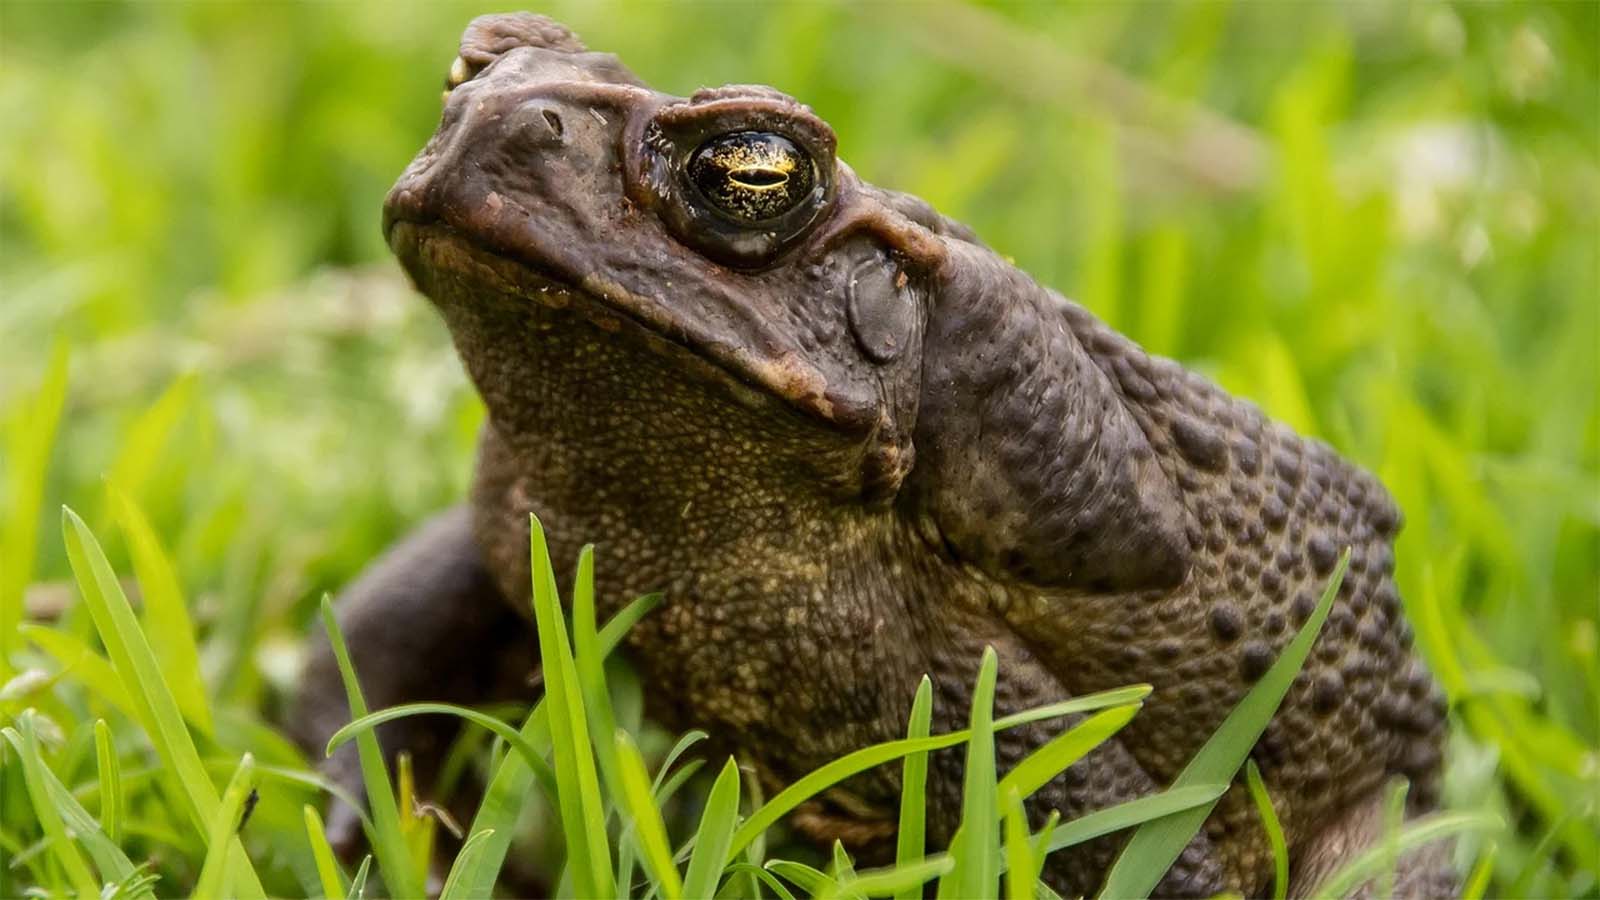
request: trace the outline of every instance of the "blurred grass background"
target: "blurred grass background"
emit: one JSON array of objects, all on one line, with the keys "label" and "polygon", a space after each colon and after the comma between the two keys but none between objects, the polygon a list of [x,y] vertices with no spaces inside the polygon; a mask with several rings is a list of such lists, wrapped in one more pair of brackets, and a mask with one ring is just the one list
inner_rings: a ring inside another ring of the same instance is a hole
[{"label": "blurred grass background", "polygon": [[[1155,352],[1175,356],[1380,473],[1406,510],[1398,573],[1420,646],[1453,695],[1448,802],[1500,813],[1514,827],[1496,838],[1496,894],[1595,897],[1600,859],[1600,223],[1600,4],[1262,3],[813,4],[589,4],[545,7],[661,89],[679,93],[723,82],[769,82],[809,103],[838,130],[841,156],[869,180],[922,195],[1046,283],[1081,301]],[[70,393],[50,466],[36,548],[12,530],[0,556],[0,590],[25,591],[31,611],[47,616],[71,601],[53,510],[69,501],[101,529],[111,518],[99,481],[107,473],[142,505],[174,554],[205,634],[202,660],[214,702],[236,713],[235,741],[246,747],[280,711],[314,605],[418,519],[462,496],[480,412],[439,323],[403,283],[378,234],[381,196],[436,123],[440,86],[462,26],[485,8],[459,4],[6,4],[0,7],[0,413],[17,435],[55,347],[71,346]],[[24,506],[15,478],[0,503]],[[20,470],[14,441],[0,471]]]}]

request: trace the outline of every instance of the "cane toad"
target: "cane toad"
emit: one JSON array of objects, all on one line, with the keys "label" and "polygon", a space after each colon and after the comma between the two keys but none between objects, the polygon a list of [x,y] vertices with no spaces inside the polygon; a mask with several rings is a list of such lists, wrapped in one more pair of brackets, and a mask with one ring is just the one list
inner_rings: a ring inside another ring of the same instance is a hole
[{"label": "cane toad", "polygon": [[[627,639],[653,714],[671,726],[705,728],[776,787],[845,752],[902,735],[918,680],[933,677],[936,731],[962,727],[982,649],[1000,654],[996,715],[1130,683],[1150,682],[1155,693],[1128,727],[1028,800],[1036,826],[1054,808],[1066,819],[1164,788],[1307,619],[1343,548],[1352,549],[1349,573],[1308,662],[1253,753],[1284,823],[1299,892],[1375,837],[1386,780],[1407,776],[1413,812],[1434,803],[1441,760],[1444,698],[1415,652],[1391,575],[1400,512],[1375,478],[1171,361],[1154,357],[1013,266],[918,198],[869,185],[836,155],[836,134],[807,107],[770,87],[730,85],[678,98],[648,88],[613,56],[588,51],[565,27],[523,13],[479,18],[466,29],[438,129],[387,197],[383,231],[417,288],[435,303],[488,410],[470,504],[446,513],[390,553],[348,591],[339,613],[374,706],[435,697],[478,701],[527,673],[530,658],[528,514],[544,522],[558,571],[570,571],[582,541],[595,541],[601,614],[646,591],[667,598]],[[1164,896],[1269,888],[1272,860],[1251,800],[1236,783],[1161,884]],[[795,820],[805,833],[866,848],[893,837],[899,770],[890,765],[841,785]],[[321,649],[308,670],[299,727],[314,746],[347,717],[331,658]],[[1124,837],[1110,836],[1051,856],[1045,877],[1062,892],[1094,892]],[[947,841],[959,816],[962,756],[935,755],[928,790],[930,839]],[[1000,767],[1010,766],[1064,727],[1058,719],[997,734]],[[1436,854],[1402,863],[1402,890],[1448,891],[1451,878]],[[387,748],[437,755],[440,736],[419,723],[384,733]]]}]

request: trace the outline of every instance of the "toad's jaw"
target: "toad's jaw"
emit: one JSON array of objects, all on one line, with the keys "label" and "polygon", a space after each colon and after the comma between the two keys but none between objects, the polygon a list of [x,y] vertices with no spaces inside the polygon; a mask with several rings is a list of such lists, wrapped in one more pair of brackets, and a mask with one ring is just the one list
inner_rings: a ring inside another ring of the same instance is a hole
[{"label": "toad's jaw", "polygon": [[725,341],[708,340],[694,325],[675,318],[664,304],[642,296],[594,272],[585,272],[553,260],[532,264],[522,257],[483,247],[444,223],[414,221],[393,214],[393,205],[384,225],[389,244],[419,288],[437,303],[445,302],[438,275],[481,286],[482,290],[520,298],[547,310],[569,311],[606,333],[628,332],[649,338],[643,342],[654,350],[693,360],[699,373],[732,389],[742,404],[779,401],[842,434],[865,437],[879,426],[876,416],[859,415],[853,406],[839,406],[828,394],[826,381],[812,366],[790,353],[772,360]]}]

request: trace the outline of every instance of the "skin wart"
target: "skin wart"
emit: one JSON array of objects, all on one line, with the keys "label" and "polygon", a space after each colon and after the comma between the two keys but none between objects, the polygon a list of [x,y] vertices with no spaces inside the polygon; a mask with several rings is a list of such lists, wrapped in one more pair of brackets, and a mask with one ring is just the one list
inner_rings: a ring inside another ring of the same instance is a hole
[{"label": "skin wart", "polygon": [[[1171,361],[1155,358],[985,248],[972,233],[915,198],[870,186],[836,158],[836,135],[804,105],[768,87],[728,86],[681,98],[659,93],[549,19],[523,14],[481,17],[466,30],[438,130],[389,194],[383,222],[388,241],[415,284],[437,307],[488,409],[472,497],[397,547],[348,590],[339,612],[373,704],[525,695],[531,658],[527,516],[543,521],[558,571],[571,571],[583,540],[595,542],[601,614],[647,591],[667,598],[627,639],[653,715],[671,728],[699,727],[757,769],[771,790],[848,751],[901,736],[918,681],[933,679],[935,731],[962,727],[983,648],[1000,654],[995,715],[1141,681],[1156,689],[1133,723],[1028,799],[1036,828],[1055,809],[1066,819],[1163,789],[1305,622],[1341,551],[1351,549],[1351,567],[1309,661],[1253,752],[1283,823],[1301,893],[1377,836],[1384,784],[1408,777],[1412,815],[1436,803],[1446,706],[1415,651],[1392,578],[1399,510],[1375,478]],[[1160,895],[1255,894],[1270,886],[1272,858],[1247,791],[1235,783],[1157,890]],[[795,826],[818,840],[842,839],[869,861],[892,847],[899,788],[897,766],[854,777],[796,815]],[[336,671],[325,648],[313,654],[295,723],[312,747],[346,719]],[[1093,893],[1125,837],[1114,834],[1050,856],[1044,877],[1062,893]],[[959,818],[962,757],[957,749],[934,755],[928,788],[930,840],[947,842]],[[1396,883],[1403,894],[1448,893],[1454,882],[1439,853],[1406,856]],[[396,725],[381,734],[388,750],[411,749],[425,774],[449,736],[443,725]],[[997,736],[997,760],[1007,770],[1073,720],[1013,728]],[[690,167],[700,150],[737,160],[749,145],[782,157],[755,178],[733,164]],[[330,774],[360,789],[351,756],[335,756]]]}]

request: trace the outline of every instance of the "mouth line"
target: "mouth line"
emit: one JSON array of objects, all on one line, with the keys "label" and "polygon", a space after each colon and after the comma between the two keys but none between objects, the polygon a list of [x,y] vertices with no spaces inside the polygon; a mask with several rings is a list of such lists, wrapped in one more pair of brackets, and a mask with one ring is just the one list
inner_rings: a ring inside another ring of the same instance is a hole
[{"label": "mouth line", "polygon": [[[743,360],[705,345],[682,326],[664,318],[659,321],[632,308],[640,302],[619,285],[608,285],[592,274],[574,278],[560,271],[559,264],[541,263],[476,243],[448,224],[439,220],[423,222],[397,217],[386,223],[386,241],[401,260],[426,258],[428,262],[485,284],[488,288],[533,303],[549,313],[566,314],[609,335],[631,332],[648,351],[688,359],[706,380],[730,388],[736,402],[749,406],[758,404],[796,411],[835,430],[852,431],[836,418],[834,407],[820,391],[796,396],[768,380],[781,367],[758,360]],[[425,249],[431,244],[444,251]]]}]

